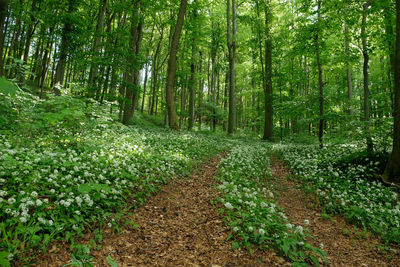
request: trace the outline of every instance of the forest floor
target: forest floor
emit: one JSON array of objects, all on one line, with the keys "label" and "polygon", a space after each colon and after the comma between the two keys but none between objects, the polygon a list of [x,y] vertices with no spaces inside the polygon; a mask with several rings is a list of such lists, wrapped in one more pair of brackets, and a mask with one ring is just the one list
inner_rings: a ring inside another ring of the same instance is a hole
[{"label": "forest floor", "polygon": [[[175,179],[163,188],[161,192],[149,198],[147,204],[134,211],[133,215],[126,215],[128,219],[138,224],[124,227],[120,235],[108,228],[104,232],[100,250],[90,250],[94,266],[109,266],[106,259],[109,255],[121,266],[210,266],[214,267],[223,266],[291,266],[291,264],[271,250],[263,251],[256,249],[252,255],[246,250],[232,250],[231,242],[226,240],[231,230],[222,222],[222,216],[218,211],[218,204],[214,204],[216,199],[220,197],[214,178],[217,174],[219,161],[228,153],[223,153],[215,158],[208,160],[192,173],[190,179]],[[320,209],[311,195],[304,193],[296,182],[291,179],[290,171],[280,159],[272,157],[271,169],[273,176],[271,181],[278,193],[276,200],[293,223],[307,227],[313,237],[306,241],[317,247],[323,246],[323,250],[327,253],[330,266],[400,266],[400,258],[397,253],[386,252],[382,254],[381,242],[375,237],[346,223],[342,217],[327,217],[323,218]],[[62,266],[70,262],[69,247],[65,244],[60,243],[53,245],[48,254],[40,257],[36,266]],[[93,235],[87,235],[78,241],[84,244],[88,244]],[[306,225],[305,219],[309,221]]]},{"label": "forest floor", "polygon": [[[277,198],[277,204],[284,208],[285,214],[297,225],[301,225],[309,230],[313,238],[310,238],[306,241],[316,247],[321,247],[328,255],[328,260],[331,266],[400,266],[400,259],[399,254],[384,250],[380,240],[368,232],[365,232],[347,223],[342,216],[338,216],[332,217],[327,215],[324,219],[317,201],[311,194],[307,194],[302,190],[300,185],[293,180],[291,173],[283,161],[274,156],[272,158],[271,170],[273,175],[273,183],[278,194]],[[305,220],[308,220],[306,225]]]},{"label": "forest floor", "polygon": [[[135,210],[133,216],[128,218],[136,223],[139,227],[126,227],[120,236],[109,229],[104,232],[101,250],[91,250],[94,266],[109,266],[106,259],[109,255],[121,266],[227,266],[289,266],[291,265],[273,251],[266,251],[256,250],[252,255],[246,250],[232,250],[231,242],[226,240],[231,230],[222,222],[222,216],[213,202],[219,197],[219,191],[216,187],[215,177],[218,170],[217,166],[221,158],[227,154],[223,153],[217,157],[209,160],[202,164],[200,168],[194,171],[189,179],[175,179],[165,186],[162,191],[149,198],[145,206]],[[70,262],[69,247],[57,245],[51,253],[42,256],[36,266],[61,266]],[[88,235],[78,242],[87,244],[92,237]]]}]

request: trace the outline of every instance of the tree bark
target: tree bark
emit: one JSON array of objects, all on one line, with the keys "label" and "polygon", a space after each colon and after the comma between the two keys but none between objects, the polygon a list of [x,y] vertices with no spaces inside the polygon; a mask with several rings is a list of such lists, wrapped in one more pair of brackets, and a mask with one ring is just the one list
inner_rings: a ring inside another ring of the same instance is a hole
[{"label": "tree bark", "polygon": [[396,35],[395,48],[394,71],[394,78],[395,82],[394,95],[394,119],[393,142],[393,147],[391,156],[387,165],[383,176],[383,180],[390,183],[395,182],[400,184],[400,0],[396,0]]},{"label": "tree bark", "polygon": [[323,79],[323,75],[321,62],[320,57],[320,45],[319,40],[320,36],[320,23],[321,17],[320,12],[322,1],[323,0],[318,0],[318,6],[317,13],[318,19],[317,32],[315,38],[316,49],[316,53],[318,72],[318,77],[319,99],[319,117],[320,115],[319,124],[319,130],[318,134],[319,144],[320,148],[323,148],[323,144],[324,122],[324,118],[323,120],[324,110]]},{"label": "tree bark", "polygon": [[4,66],[3,57],[3,52],[5,36],[6,33],[4,27],[5,22],[7,15],[8,4],[8,0],[0,0],[0,76],[3,76],[3,70]]},{"label": "tree bark", "polygon": [[266,30],[265,39],[265,87],[264,92],[265,110],[264,127],[264,131],[263,140],[273,141],[273,98],[272,75],[272,45],[270,29],[271,21],[271,10],[270,1],[268,0],[265,5],[265,32]]},{"label": "tree bark", "polygon": [[149,114],[152,115],[154,114],[155,105],[157,92],[158,86],[158,72],[163,64],[158,65],[158,61],[161,49],[161,45],[163,37],[164,29],[163,27],[161,30],[160,36],[155,53],[154,53],[152,65],[152,95],[150,96],[149,103]]},{"label": "tree bark", "polygon": [[129,65],[126,75],[126,84],[125,101],[122,123],[126,125],[129,123],[133,116],[137,98],[137,93],[139,86],[139,78],[140,68],[138,62],[135,62],[139,56],[141,47],[143,22],[141,16],[141,3],[139,0],[136,7],[132,16],[131,30],[130,43],[130,55],[128,59]]},{"label": "tree bark", "polygon": [[[196,81],[195,77],[196,65],[196,55],[197,51],[196,36],[195,38],[196,31],[193,30],[192,35],[192,48],[191,69],[191,73],[189,89],[189,115],[188,130],[190,131],[193,129],[195,116],[195,89]],[[197,11],[195,8],[193,11],[193,19],[195,23],[196,21],[197,15]]]},{"label": "tree bark", "polygon": [[169,58],[168,65],[167,73],[166,92],[166,99],[168,115],[169,127],[174,130],[178,130],[177,118],[174,93],[174,85],[177,66],[177,54],[179,46],[179,42],[182,29],[184,22],[187,4],[187,0],[181,0],[180,5],[176,26],[172,38]]},{"label": "tree bark", "polygon": [[[227,0],[227,40],[229,59],[229,103],[228,126],[228,134],[233,134],[235,130],[236,124],[236,102],[235,98],[236,78],[235,68],[236,56],[236,33],[237,29],[236,24],[236,4],[235,0]],[[232,10],[232,16],[231,13],[231,8]]]},{"label": "tree bark", "polygon": [[[199,81],[198,101],[198,114],[197,112],[198,120],[198,130],[201,130],[202,120],[202,100],[204,88],[204,79],[202,76]],[[199,67],[199,73],[202,73],[203,65],[203,60],[202,53],[200,50],[199,55],[199,60],[200,58]]]},{"label": "tree bark", "polygon": [[100,8],[99,10],[97,22],[96,29],[94,36],[93,46],[92,51],[92,57],[91,68],[90,68],[88,84],[90,88],[89,89],[89,95],[92,96],[94,95],[96,86],[96,80],[98,73],[98,64],[96,64],[96,57],[98,57],[98,54],[100,49],[100,45],[102,40],[102,36],[104,25],[105,15],[107,4],[107,0],[99,0],[100,2]]},{"label": "tree bark", "polygon": [[64,81],[64,77],[67,57],[71,39],[70,36],[71,31],[72,33],[72,25],[71,21],[68,17],[69,16],[71,16],[74,11],[75,7],[75,1],[77,0],[69,0],[68,5],[68,14],[66,21],[65,21],[62,33],[62,38],[60,48],[60,52],[55,75],[55,84],[54,91],[56,95],[60,95],[61,93],[60,89],[57,87],[62,85]]},{"label": "tree bark", "polygon": [[[144,111],[144,107],[145,103],[147,84],[148,78],[148,71],[149,63],[147,62],[144,67],[145,75],[143,86],[143,93],[141,107],[141,113],[145,112]],[[155,27],[154,24],[151,33],[151,37],[149,41],[149,44],[151,44],[154,36],[154,29]],[[147,47],[146,54],[146,61],[147,61],[149,57],[150,49],[151,45],[150,45]]]},{"label": "tree bark", "polygon": [[372,0],[369,0],[363,4],[362,21],[361,28],[362,50],[364,60],[363,65],[363,88],[364,96],[363,100],[364,116],[364,129],[366,137],[367,147],[368,152],[373,150],[373,145],[372,140],[370,134],[370,116],[369,93],[369,55],[367,43],[366,28],[368,10],[371,4],[372,4]]},{"label": "tree bark", "polygon": [[[32,3],[31,9],[30,22],[28,27],[26,40],[25,45],[23,58],[24,64],[27,64],[29,54],[32,38],[36,28],[36,23],[35,18],[33,15],[33,13],[36,9],[36,0],[33,0]],[[40,4],[39,7],[40,9]]]},{"label": "tree bark", "polygon": [[[353,93],[352,90],[352,81],[351,66],[350,62],[347,62],[347,77],[348,97],[348,111],[349,115],[353,115],[352,98]],[[347,24],[345,26],[345,52],[347,59],[348,61],[350,57],[349,40],[349,32]]]}]

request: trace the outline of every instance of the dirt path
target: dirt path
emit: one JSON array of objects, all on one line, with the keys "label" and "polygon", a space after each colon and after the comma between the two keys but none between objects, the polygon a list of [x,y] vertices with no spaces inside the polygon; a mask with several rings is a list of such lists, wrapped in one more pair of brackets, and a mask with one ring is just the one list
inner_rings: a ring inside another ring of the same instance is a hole
[{"label": "dirt path", "polygon": [[[251,255],[246,251],[239,250],[231,251],[231,241],[225,241],[230,231],[224,224],[221,217],[212,202],[220,196],[215,187],[215,181],[214,177],[217,173],[217,163],[227,154],[223,153],[217,157],[204,163],[198,170],[193,173],[190,179],[175,179],[158,194],[150,198],[146,205],[134,211],[134,215],[130,219],[139,225],[138,230],[132,227],[123,229],[123,235],[116,235],[109,230],[103,235],[102,250],[92,250],[90,254],[94,257],[95,266],[109,266],[105,258],[109,255],[121,266],[214,266],[290,266],[284,259],[278,256],[272,251],[257,251]],[[60,251],[55,251],[42,258],[38,266],[59,266],[70,261],[68,249],[64,248]]]},{"label": "dirt path", "polygon": [[[364,235],[345,222],[344,219],[338,216],[330,219],[322,219],[320,209],[315,207],[315,201],[298,189],[295,182],[285,179],[290,172],[283,162],[275,157],[273,157],[271,167],[273,175],[276,179],[274,182],[278,193],[277,202],[283,208],[286,215],[291,218],[294,223],[308,228],[314,238],[307,241],[318,248],[322,242],[325,251],[328,255],[330,266],[400,266],[400,259],[399,255],[392,252],[382,253],[378,248],[381,244],[378,239],[368,234]],[[309,225],[305,225],[305,220],[309,220]]]}]

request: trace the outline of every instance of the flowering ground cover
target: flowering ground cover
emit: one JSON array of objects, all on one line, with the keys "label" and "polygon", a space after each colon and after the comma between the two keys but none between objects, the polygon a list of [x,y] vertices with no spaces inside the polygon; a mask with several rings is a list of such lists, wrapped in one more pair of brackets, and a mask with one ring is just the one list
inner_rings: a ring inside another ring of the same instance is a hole
[{"label": "flowering ground cover", "polygon": [[319,265],[318,257],[325,258],[325,253],[318,248],[313,247],[304,241],[308,235],[308,231],[299,225],[293,225],[284,213],[282,209],[275,204],[274,195],[274,189],[271,184],[267,185],[267,181],[271,176],[269,165],[269,158],[270,148],[266,145],[259,143],[253,143],[251,144],[239,144],[232,149],[228,157],[221,161],[219,179],[220,183],[219,188],[222,193],[222,197],[219,201],[223,204],[221,211],[224,216],[226,224],[230,225],[232,231],[230,238],[236,239],[233,243],[233,247],[237,248],[241,245],[251,250],[254,245],[264,248],[271,247],[276,249],[289,259],[296,265],[301,266],[307,262]]},{"label": "flowering ground cover", "polygon": [[327,146],[321,150],[316,146],[312,145],[286,144],[274,145],[273,150],[283,158],[290,167],[296,176],[306,183],[308,188],[317,194],[321,204],[327,212],[344,214],[347,220],[378,234],[386,241],[400,244],[400,203],[398,199],[398,193],[395,188],[387,187],[375,179],[374,175],[382,172],[383,156],[378,153],[370,154],[363,152],[363,148],[356,144],[334,145]]},{"label": "flowering ground cover", "polygon": [[[13,136],[6,129],[0,133],[0,265],[6,265],[31,248],[45,248],[54,239],[60,239],[73,243],[75,236],[82,235],[85,231],[108,227],[118,227],[118,221],[124,209],[138,206],[151,194],[158,191],[160,187],[174,177],[189,174],[193,166],[199,163],[207,156],[212,156],[228,147],[227,142],[223,142],[218,138],[206,135],[196,134],[174,133],[164,129],[148,129],[129,127],[113,122],[106,112],[99,112],[80,122],[86,126],[72,134],[73,128],[61,125],[66,121],[55,117],[57,131],[51,135],[25,135],[21,132]],[[48,116],[56,116],[48,111]]]}]

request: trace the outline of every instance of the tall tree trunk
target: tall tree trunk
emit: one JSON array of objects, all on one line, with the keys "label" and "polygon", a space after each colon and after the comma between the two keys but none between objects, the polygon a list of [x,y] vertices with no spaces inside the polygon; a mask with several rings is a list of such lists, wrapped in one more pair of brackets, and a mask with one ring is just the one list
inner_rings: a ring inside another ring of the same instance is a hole
[{"label": "tall tree trunk", "polygon": [[[198,130],[201,130],[202,120],[202,100],[204,88],[204,77],[200,78],[199,83],[198,102],[198,114],[197,112],[198,120]],[[203,66],[203,62],[202,53],[200,50],[199,55],[199,60],[200,58],[199,67],[199,73],[202,73]]]},{"label": "tall tree trunk", "polygon": [[[392,109],[394,109],[393,88],[393,79],[395,68],[395,36],[393,27],[395,24],[395,19],[393,15],[392,14],[390,6],[383,9],[385,10],[384,11],[385,33],[387,41],[389,55],[390,67],[387,73],[388,81],[389,85],[389,89],[391,104]],[[389,5],[391,4],[391,1],[388,1]]]},{"label": "tall tree trunk", "polygon": [[94,40],[92,50],[92,61],[89,76],[88,84],[90,88],[89,89],[89,95],[92,97],[97,89],[96,86],[96,81],[98,73],[98,64],[96,64],[96,59],[99,55],[100,45],[102,40],[102,36],[104,25],[105,16],[107,4],[107,0],[98,0],[100,1],[99,5],[100,7],[97,20],[96,30],[94,36]]},{"label": "tall tree trunk", "polygon": [[[190,131],[193,129],[195,117],[195,90],[196,80],[195,76],[196,66],[196,57],[197,51],[196,36],[195,38],[196,31],[192,30],[192,47],[191,64],[190,69],[191,67],[191,73],[189,89],[189,115],[188,130]],[[194,22],[196,22],[197,14],[197,9],[193,9],[193,18]]]},{"label": "tall tree trunk", "polygon": [[[229,71],[224,71],[226,72],[225,77],[225,81],[224,92],[223,107],[226,114],[228,110],[228,102],[229,78]],[[227,123],[225,119],[223,122],[223,131],[226,131],[227,129]]]},{"label": "tall tree trunk", "polygon": [[324,105],[323,84],[323,75],[321,62],[320,57],[320,45],[319,41],[320,35],[320,23],[321,17],[320,12],[322,1],[323,0],[318,0],[318,7],[317,11],[318,21],[318,27],[315,38],[316,52],[317,61],[318,73],[318,77],[319,99],[319,117],[320,115],[319,124],[319,129],[318,136],[320,148],[323,148],[323,143],[324,123],[324,118],[323,120],[324,112]]},{"label": "tall tree trunk", "polygon": [[[115,39],[111,37],[112,27],[112,22],[114,19],[116,13],[111,14],[107,9],[106,15],[107,19],[106,20],[106,33],[105,33],[107,37],[105,48],[104,57],[108,62],[106,65],[106,73],[100,100],[101,105],[102,104],[107,93],[109,86],[110,77],[113,63],[112,64],[114,57],[114,52],[112,51],[113,43],[113,39]],[[103,66],[105,67],[104,63]]]},{"label": "tall tree trunk", "polygon": [[272,46],[270,29],[271,25],[271,8],[270,1],[268,0],[265,5],[265,29],[266,33],[265,46],[265,83],[266,85],[264,90],[265,108],[264,131],[263,140],[267,140],[272,141],[273,139],[273,98],[272,75]]},{"label": "tall tree trunk", "polygon": [[[144,67],[145,75],[143,86],[143,93],[141,107],[141,113],[143,113],[144,109],[146,94],[147,85],[148,79],[148,73],[149,63],[147,62]],[[154,36],[154,29],[155,27],[154,24],[151,33],[151,37],[149,41],[149,44],[151,44]],[[151,46],[150,45],[147,47],[146,54],[146,61],[148,60]]]},{"label": "tall tree trunk", "polygon": [[176,26],[172,38],[170,51],[168,65],[167,73],[166,92],[166,99],[168,115],[169,127],[174,130],[178,130],[177,118],[174,95],[174,85],[177,66],[177,55],[179,44],[180,37],[182,29],[184,23],[184,19],[186,11],[187,4],[187,0],[181,0],[180,5]]},{"label": "tall tree trunk", "polygon": [[347,65],[347,77],[348,97],[348,109],[349,115],[353,115],[352,98],[353,93],[352,90],[352,80],[351,69],[351,65],[349,61],[350,59],[349,40],[349,32],[347,24],[345,26],[345,52],[347,60],[348,60]]},{"label": "tall tree trunk", "polygon": [[[10,49],[9,50],[7,61],[7,65],[11,65],[11,58],[17,59],[18,57],[19,38],[23,35],[21,34],[22,26],[22,12],[23,0],[19,0],[19,7],[20,9],[16,14],[17,19],[16,20]],[[13,73],[15,69],[13,68],[9,68],[7,76],[12,78],[14,77]]]},{"label": "tall tree trunk", "polygon": [[5,38],[6,32],[4,28],[5,22],[7,15],[8,4],[8,0],[0,0],[0,76],[3,76],[4,63],[3,58],[3,51]]},{"label": "tall tree trunk", "polygon": [[[29,54],[32,38],[36,28],[36,20],[33,14],[36,9],[36,0],[33,0],[32,3],[31,9],[30,22],[28,27],[26,40],[25,45],[23,58],[24,64],[27,64]],[[40,4],[39,7],[40,9]]]},{"label": "tall tree trunk", "polygon": [[50,58],[52,46],[53,46],[53,34],[55,27],[56,26],[52,26],[49,31],[49,35],[51,39],[48,41],[43,57],[42,61],[42,66],[39,67],[40,69],[38,77],[38,84],[40,88],[40,98],[44,97],[43,96],[46,78],[47,78],[47,74],[50,63],[51,58]]},{"label": "tall tree trunk", "polygon": [[364,97],[363,101],[364,115],[364,121],[365,125],[364,126],[368,151],[373,151],[373,145],[370,133],[370,116],[369,93],[369,53],[367,44],[366,27],[368,10],[371,4],[372,4],[372,0],[369,0],[363,4],[362,21],[361,27],[362,49],[363,56],[364,60],[363,67],[363,81]]},{"label": "tall tree trunk", "polygon": [[[227,0],[227,40],[229,59],[229,103],[228,126],[228,134],[233,134],[235,130],[236,124],[236,102],[235,98],[236,78],[235,68],[236,58],[236,33],[237,29],[236,22],[236,0]],[[232,8],[232,14],[230,13]]]},{"label": "tall tree trunk", "polygon": [[75,2],[77,0],[69,0],[68,3],[68,15],[66,16],[66,20],[63,27],[61,43],[60,48],[60,52],[55,75],[55,83],[54,90],[57,95],[60,95],[61,93],[60,89],[57,87],[63,84],[65,71],[66,61],[70,44],[71,38],[72,26],[72,22],[69,17],[71,16],[74,11],[75,7],[74,8]]},{"label": "tall tree trunk", "polygon": [[391,183],[392,182],[400,183],[400,0],[396,0],[396,37],[395,48],[394,71],[395,86],[394,95],[394,119],[393,142],[393,147],[391,156],[385,170],[383,177],[384,181]]},{"label": "tall tree trunk", "polygon": [[123,120],[122,119],[123,124],[127,125],[132,118],[134,113],[135,106],[137,98],[137,93],[139,85],[139,78],[140,68],[138,62],[135,62],[140,53],[140,46],[141,48],[143,22],[141,16],[141,2],[139,1],[132,17],[131,31],[130,42],[130,57],[128,58],[129,66],[126,75],[126,85],[125,100],[126,102],[124,107]]}]

